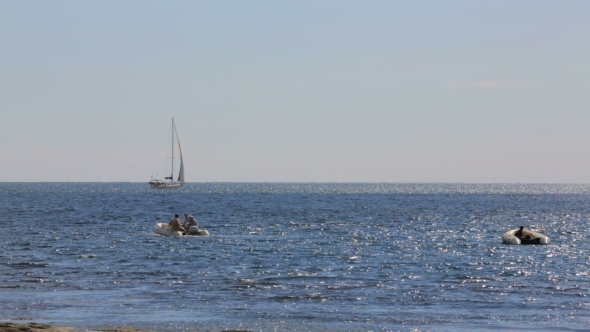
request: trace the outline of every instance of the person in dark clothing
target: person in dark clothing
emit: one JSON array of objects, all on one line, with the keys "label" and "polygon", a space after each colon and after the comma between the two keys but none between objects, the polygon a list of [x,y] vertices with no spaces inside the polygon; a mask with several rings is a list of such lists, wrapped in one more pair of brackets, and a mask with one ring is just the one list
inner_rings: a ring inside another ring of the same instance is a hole
[{"label": "person in dark clothing", "polygon": [[520,226],[520,229],[516,231],[514,235],[518,238],[521,239],[523,238],[523,232],[524,226]]}]

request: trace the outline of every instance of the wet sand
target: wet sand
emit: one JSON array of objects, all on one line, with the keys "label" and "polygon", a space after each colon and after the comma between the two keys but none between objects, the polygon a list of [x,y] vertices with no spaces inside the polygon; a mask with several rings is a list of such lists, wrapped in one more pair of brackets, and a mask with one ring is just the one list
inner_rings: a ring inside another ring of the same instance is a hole
[{"label": "wet sand", "polygon": [[[138,329],[129,327],[120,327],[101,329],[92,330],[84,329],[78,329],[70,327],[60,326],[54,326],[45,324],[30,322],[32,323],[24,323],[20,324],[14,323],[0,323],[0,332],[74,332],[85,331],[108,332],[158,332],[160,331],[155,331]],[[224,332],[250,332],[245,330],[224,330]],[[197,330],[192,332],[198,332]]]}]

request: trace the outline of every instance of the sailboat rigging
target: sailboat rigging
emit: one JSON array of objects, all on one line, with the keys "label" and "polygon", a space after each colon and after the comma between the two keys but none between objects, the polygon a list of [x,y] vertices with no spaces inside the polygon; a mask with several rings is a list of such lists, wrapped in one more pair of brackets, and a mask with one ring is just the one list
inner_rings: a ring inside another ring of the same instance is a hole
[{"label": "sailboat rigging", "polygon": [[[165,177],[164,180],[156,179],[152,178],[148,183],[150,184],[151,188],[158,189],[171,189],[182,188],[184,184],[184,167],[181,147],[174,121],[174,118],[172,118],[172,163],[171,174],[169,177]],[[178,148],[178,150],[180,161],[180,166],[177,181],[174,181],[174,156],[175,144]]]}]

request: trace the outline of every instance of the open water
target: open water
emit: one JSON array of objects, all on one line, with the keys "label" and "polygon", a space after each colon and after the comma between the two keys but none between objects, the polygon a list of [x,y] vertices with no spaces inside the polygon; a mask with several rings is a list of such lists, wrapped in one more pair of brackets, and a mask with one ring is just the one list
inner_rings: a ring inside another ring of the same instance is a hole
[{"label": "open water", "polygon": [[[242,329],[254,331],[561,331],[590,330],[589,276],[590,272],[590,185],[418,184],[357,184],[191,183],[176,191],[152,191],[146,183],[0,183],[0,321],[32,321],[88,329],[121,326],[172,331]],[[166,222],[176,213],[191,213],[212,236],[175,238],[158,236],[152,231],[155,222]],[[518,246],[501,244],[502,233],[522,225],[550,236],[549,246]]]}]

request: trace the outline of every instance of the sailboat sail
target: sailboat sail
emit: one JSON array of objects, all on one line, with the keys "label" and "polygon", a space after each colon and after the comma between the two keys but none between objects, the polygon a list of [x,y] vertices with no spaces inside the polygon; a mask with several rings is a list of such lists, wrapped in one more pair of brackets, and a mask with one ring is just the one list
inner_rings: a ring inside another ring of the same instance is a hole
[{"label": "sailboat sail", "polygon": [[175,127],[174,126],[176,137],[176,139],[178,146],[180,161],[180,166],[178,178],[177,182],[184,182],[184,168],[182,152],[179,138],[178,137],[178,133]]}]

